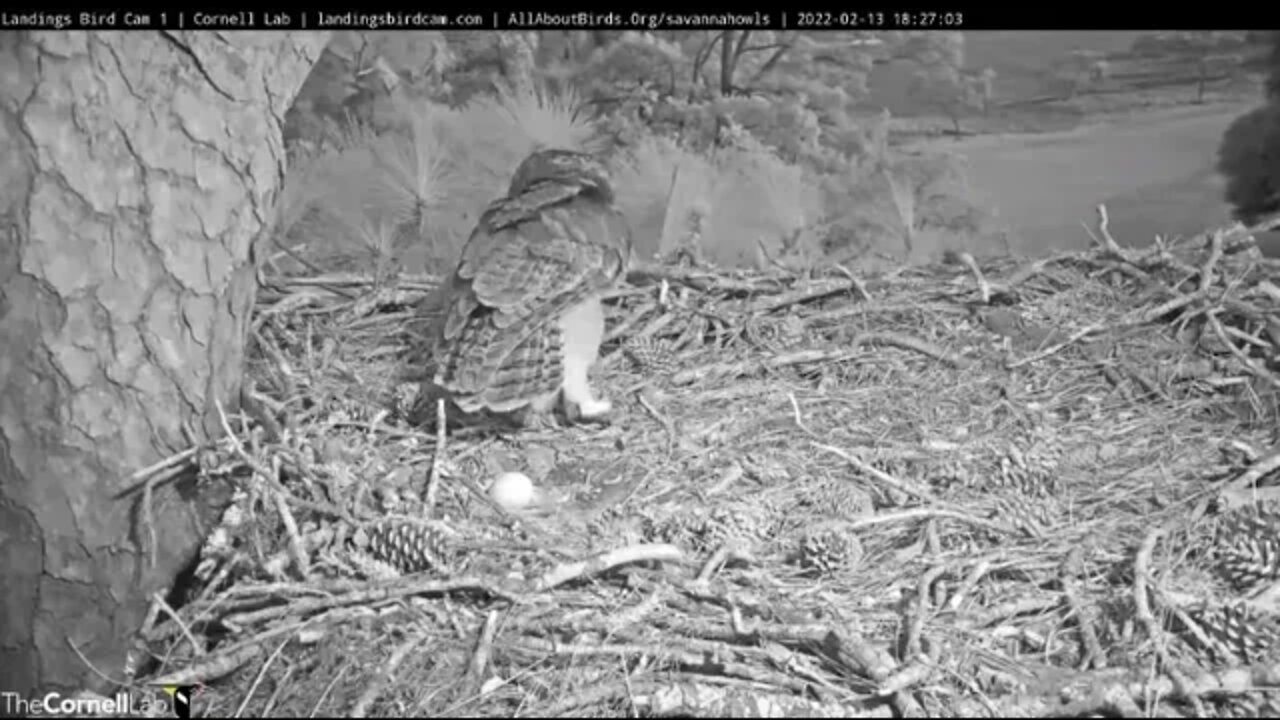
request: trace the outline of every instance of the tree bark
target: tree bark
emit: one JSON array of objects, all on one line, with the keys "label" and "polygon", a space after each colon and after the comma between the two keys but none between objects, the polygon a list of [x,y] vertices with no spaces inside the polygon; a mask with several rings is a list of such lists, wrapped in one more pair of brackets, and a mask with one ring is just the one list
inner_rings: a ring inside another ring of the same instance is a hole
[{"label": "tree bark", "polygon": [[726,97],[730,95],[732,90],[733,66],[733,31],[725,30],[723,36],[721,47],[720,86],[720,95]]},{"label": "tree bark", "polygon": [[0,35],[0,267],[0,572],[0,687],[29,696],[36,690],[98,688],[125,676],[126,656],[154,593],[162,593],[199,550],[210,493],[190,482],[156,486],[146,507],[131,475],[206,438],[220,436],[214,400],[237,406],[247,325],[257,285],[251,247],[270,230],[274,198],[284,171],[283,115],[327,39],[327,34],[221,33],[8,32]]}]

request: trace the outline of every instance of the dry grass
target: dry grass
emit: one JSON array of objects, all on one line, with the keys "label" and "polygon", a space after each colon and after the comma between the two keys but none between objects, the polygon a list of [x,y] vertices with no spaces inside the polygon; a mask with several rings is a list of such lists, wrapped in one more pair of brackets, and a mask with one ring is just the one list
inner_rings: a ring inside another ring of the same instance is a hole
[{"label": "dry grass", "polygon": [[[237,438],[203,454],[206,482],[232,477],[242,489],[223,547],[206,552],[206,578],[176,614],[145,630],[160,663],[150,680],[208,685],[195,704],[209,716],[397,715],[408,716],[802,715],[806,716],[1164,714],[1192,706],[1199,714],[1249,706],[1280,672],[1275,656],[1208,656],[1178,624],[1206,601],[1232,597],[1214,573],[1213,533],[1223,508],[1275,493],[1277,399],[1276,328],[1258,333],[1254,323],[1280,310],[1277,264],[1257,258],[1238,232],[1184,247],[1126,251],[1105,239],[1090,253],[1056,256],[1029,266],[956,264],[870,276],[724,273],[657,266],[637,270],[612,301],[610,341],[598,382],[616,400],[613,424],[500,434],[415,428],[397,418],[397,378],[415,352],[414,304],[435,286],[430,278],[407,278],[371,293],[366,279],[283,277],[261,295],[255,327],[255,381],[267,420],[227,419]],[[438,571],[391,578],[356,560],[347,547],[359,527],[391,515],[432,518],[447,547]],[[532,475],[551,502],[524,516],[510,517],[479,498],[484,479],[513,468]],[[821,528],[847,542],[845,562],[821,573],[796,562],[799,545]],[[616,346],[635,337],[650,338],[678,360],[674,373],[639,375]],[[726,545],[669,523],[672,518],[726,519]]]}]

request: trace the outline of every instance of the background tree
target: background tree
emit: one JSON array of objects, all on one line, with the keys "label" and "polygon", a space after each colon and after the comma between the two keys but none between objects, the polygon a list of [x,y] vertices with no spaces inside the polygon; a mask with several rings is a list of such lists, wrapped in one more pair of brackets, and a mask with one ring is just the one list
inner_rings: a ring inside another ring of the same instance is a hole
[{"label": "background tree", "polygon": [[1197,57],[1195,66],[1196,80],[1196,94],[1195,103],[1200,104],[1204,103],[1209,84],[1217,80],[1229,79],[1233,70],[1240,67],[1243,61],[1243,56],[1239,53],[1223,53],[1205,52]]},{"label": "background tree", "polygon": [[965,71],[964,38],[961,32],[935,33],[915,37],[904,49],[918,64],[918,69],[913,78],[910,92],[923,107],[931,107],[951,121],[954,134],[961,135],[961,120],[972,113],[983,111],[994,80],[994,71],[988,76],[982,72]]},{"label": "background tree", "polygon": [[1232,206],[1234,217],[1250,225],[1264,215],[1280,211],[1280,102],[1270,102],[1239,117],[1228,128],[1219,147],[1217,169],[1227,180],[1224,194],[1226,202]]},{"label": "background tree", "polygon": [[981,102],[981,109],[984,116],[989,115],[996,94],[995,85],[998,74],[994,68],[986,67],[976,75],[976,79],[975,83]]},{"label": "background tree", "polygon": [[1251,224],[1267,214],[1280,212],[1280,32],[1271,32],[1272,47],[1267,59],[1268,75],[1265,84],[1266,104],[1239,117],[1228,128],[1219,147],[1217,169],[1227,180],[1223,198],[1232,206],[1235,217],[1243,222]]},{"label": "background tree", "polygon": [[1267,69],[1266,92],[1269,99],[1273,101],[1280,101],[1280,31],[1272,31],[1271,36],[1272,47],[1267,60],[1268,69]]},{"label": "background tree", "polygon": [[178,571],[193,559],[218,499],[215,486],[186,479],[138,492],[132,474],[221,432],[214,403],[239,404],[247,325],[255,293],[254,243],[272,229],[274,197],[284,174],[283,116],[327,39],[327,33],[4,33],[0,40],[0,179],[0,425],[0,565],[6,578],[0,593],[0,659],[6,691],[29,693],[37,688],[100,687],[100,673],[121,679],[130,637],[139,627],[153,594],[169,587]]},{"label": "background tree", "polygon": [[1063,97],[1068,100],[1074,99],[1080,91],[1101,80],[1105,80],[1110,68],[1106,66],[1099,66],[1099,62],[1106,62],[1102,52],[1076,49],[1072,51],[1066,56],[1058,59],[1053,65],[1052,72],[1061,84]]}]

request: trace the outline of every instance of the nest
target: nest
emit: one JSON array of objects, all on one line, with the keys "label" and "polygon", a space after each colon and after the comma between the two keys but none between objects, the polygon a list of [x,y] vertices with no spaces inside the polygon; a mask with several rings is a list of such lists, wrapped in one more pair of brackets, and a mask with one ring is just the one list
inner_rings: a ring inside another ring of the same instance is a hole
[{"label": "nest", "polygon": [[[941,265],[864,277],[847,271],[738,273],[668,265],[638,268],[610,300],[610,332],[595,384],[615,402],[610,423],[521,430],[441,426],[441,406],[418,399],[404,369],[420,368],[421,304],[435,286],[428,277],[379,288],[349,277],[280,278],[261,292],[252,335],[256,349],[248,411],[224,416],[228,438],[197,453],[204,482],[232,483],[236,497],[202,553],[196,581],[154,612],[144,632],[153,665],[138,682],[203,686],[194,709],[207,715],[379,715],[1022,716],[1276,713],[1263,689],[1280,679],[1276,638],[1280,461],[1280,263],[1260,257],[1243,227],[1144,250],[1120,248],[1105,231],[1094,250],[1022,263],[957,257]],[[486,500],[484,480],[513,469],[535,478],[545,502],[515,515]]]}]

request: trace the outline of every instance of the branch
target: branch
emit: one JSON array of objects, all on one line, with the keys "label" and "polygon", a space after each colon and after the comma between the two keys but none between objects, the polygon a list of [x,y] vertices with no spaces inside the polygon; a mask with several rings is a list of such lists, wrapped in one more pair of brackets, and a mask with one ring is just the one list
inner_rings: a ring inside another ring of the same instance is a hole
[{"label": "branch", "polygon": [[753,85],[761,78],[772,70],[782,58],[794,45],[794,38],[793,40],[780,44],[774,52],[761,67],[752,77],[747,86]]},{"label": "branch", "polygon": [[722,39],[724,32],[717,33],[695,53],[692,70],[691,82],[695,88],[702,77],[702,70],[713,49],[718,41]]},{"label": "branch", "polygon": [[743,54],[746,43],[751,34],[750,30],[743,30],[739,36],[733,52],[733,68],[736,72],[736,67]]},{"label": "branch", "polygon": [[766,50],[774,50],[780,48],[786,49],[790,47],[789,43],[774,42],[776,43],[771,43],[742,48],[739,52],[740,55],[744,55],[748,53],[765,51]]}]

